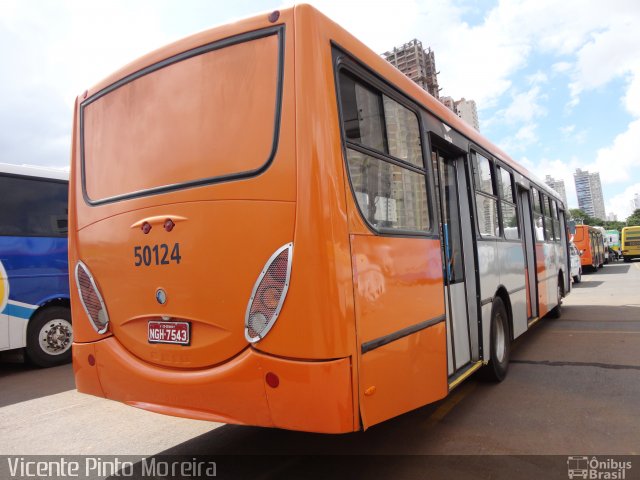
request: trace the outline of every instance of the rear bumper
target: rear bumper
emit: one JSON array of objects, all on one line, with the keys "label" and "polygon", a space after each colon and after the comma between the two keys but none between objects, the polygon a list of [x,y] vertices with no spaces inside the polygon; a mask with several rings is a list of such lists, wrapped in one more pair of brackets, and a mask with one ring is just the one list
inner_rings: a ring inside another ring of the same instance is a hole
[{"label": "rear bumper", "polygon": [[[212,421],[327,433],[346,433],[354,430],[351,362],[349,358],[327,361],[298,361],[273,357],[249,348],[228,362],[212,368],[193,370],[179,370],[160,367],[142,361],[125,350],[115,338],[111,337],[94,343],[73,343],[74,370],[78,391],[119,401],[143,409],[169,415]],[[273,389],[266,382],[265,377],[270,371],[279,377],[279,385]],[[90,365],[90,355],[95,361]]]}]

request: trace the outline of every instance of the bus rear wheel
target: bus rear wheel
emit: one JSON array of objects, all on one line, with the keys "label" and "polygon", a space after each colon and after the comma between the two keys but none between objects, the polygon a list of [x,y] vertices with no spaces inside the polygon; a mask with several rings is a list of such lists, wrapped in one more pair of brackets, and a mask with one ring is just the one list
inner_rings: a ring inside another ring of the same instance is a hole
[{"label": "bus rear wheel", "polygon": [[490,359],[488,364],[485,368],[485,377],[489,380],[499,382],[503,380],[506,376],[508,369],[510,353],[510,333],[507,312],[504,303],[500,297],[495,297],[492,308],[490,332]]},{"label": "bus rear wheel", "polygon": [[27,345],[26,350],[28,359],[34,364],[40,367],[49,367],[64,364],[71,361],[71,348],[73,337],[70,309],[62,306],[55,306],[46,308],[36,313],[30,321],[27,330]]},{"label": "bus rear wheel", "polygon": [[564,296],[564,287],[560,277],[557,284],[557,305],[548,313],[553,318],[560,318],[562,311],[562,300]]}]

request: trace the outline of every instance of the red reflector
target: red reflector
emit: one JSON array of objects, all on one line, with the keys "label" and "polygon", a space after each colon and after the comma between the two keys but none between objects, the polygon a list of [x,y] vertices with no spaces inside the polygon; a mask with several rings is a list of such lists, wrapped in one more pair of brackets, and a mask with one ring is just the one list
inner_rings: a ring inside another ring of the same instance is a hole
[{"label": "red reflector", "polygon": [[141,227],[142,230],[144,234],[148,234],[150,231],[152,227],[148,222],[144,222]]},{"label": "red reflector", "polygon": [[164,223],[164,227],[167,232],[171,232],[175,225],[175,224],[171,219],[167,219]]},{"label": "red reflector", "polygon": [[88,362],[90,366],[94,366],[95,364],[95,358],[94,356],[90,354],[88,357]]},{"label": "red reflector", "polygon": [[273,388],[277,388],[279,385],[279,377],[275,374],[269,371],[266,375],[266,381],[269,386]]}]

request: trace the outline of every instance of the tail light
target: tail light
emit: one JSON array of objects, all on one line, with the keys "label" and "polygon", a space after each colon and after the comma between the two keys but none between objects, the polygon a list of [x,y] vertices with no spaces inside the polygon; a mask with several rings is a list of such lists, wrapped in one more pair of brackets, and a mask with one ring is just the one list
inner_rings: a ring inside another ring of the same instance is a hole
[{"label": "tail light", "polygon": [[79,261],[76,266],[75,275],[76,273],[76,281],[81,301],[87,315],[94,329],[100,334],[105,333],[108,327],[109,319],[105,304],[101,296],[94,279],[87,267],[83,262]]},{"label": "tail light", "polygon": [[245,337],[249,342],[254,343],[264,338],[273,326],[279,315],[288,290],[291,271],[293,243],[289,243],[278,249],[267,261],[253,288],[246,312],[245,319]]}]

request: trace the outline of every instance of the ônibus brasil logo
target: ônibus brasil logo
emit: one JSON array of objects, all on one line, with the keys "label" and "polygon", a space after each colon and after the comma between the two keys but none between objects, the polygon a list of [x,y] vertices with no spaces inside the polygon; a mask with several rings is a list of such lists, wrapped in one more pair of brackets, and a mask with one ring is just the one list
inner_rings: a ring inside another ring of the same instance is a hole
[{"label": "\u00f4nibus brasil logo", "polygon": [[626,480],[626,472],[632,468],[632,462],[610,458],[600,459],[594,456],[590,458],[587,456],[569,456],[567,461],[568,475],[569,479],[579,478],[587,480],[595,479],[600,480]]}]

